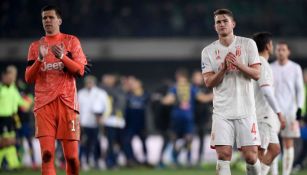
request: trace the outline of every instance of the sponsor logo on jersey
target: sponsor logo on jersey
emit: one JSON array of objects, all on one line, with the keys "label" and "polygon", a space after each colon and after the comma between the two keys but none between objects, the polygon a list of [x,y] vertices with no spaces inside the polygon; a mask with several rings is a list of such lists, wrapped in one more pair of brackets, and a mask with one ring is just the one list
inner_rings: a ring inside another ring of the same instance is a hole
[{"label": "sponsor logo on jersey", "polygon": [[63,62],[58,62],[48,63],[44,62],[43,64],[43,68],[42,66],[41,69],[42,71],[55,70],[62,70],[64,69],[64,65]]}]

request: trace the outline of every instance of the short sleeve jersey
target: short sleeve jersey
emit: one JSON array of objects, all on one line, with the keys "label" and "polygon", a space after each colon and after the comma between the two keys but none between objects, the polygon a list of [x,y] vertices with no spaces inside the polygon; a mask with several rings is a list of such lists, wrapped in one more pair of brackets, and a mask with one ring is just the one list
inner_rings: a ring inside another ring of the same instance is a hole
[{"label": "short sleeve jersey", "polygon": [[188,113],[192,115],[193,117],[195,104],[197,94],[199,93],[199,89],[194,86],[190,84],[181,84],[177,83],[175,87],[170,88],[169,93],[173,94],[174,95],[176,99],[176,103],[173,108],[173,112],[177,112]]},{"label": "short sleeve jersey", "polygon": [[[214,87],[213,90],[214,97],[213,102],[213,114],[218,115],[224,118],[229,119],[237,119],[255,116],[255,110],[254,91],[253,86],[252,79],[248,77],[241,72],[235,67],[230,65],[221,83]],[[234,41],[227,47],[220,44],[219,40],[216,41],[204,48],[202,52],[202,58],[201,65],[203,74],[210,72],[218,73],[219,68],[224,61],[226,55],[230,52],[236,55],[236,58],[242,63],[247,66],[250,66],[256,64],[260,64],[258,52],[256,44],[253,40],[245,37],[235,36]]]}]

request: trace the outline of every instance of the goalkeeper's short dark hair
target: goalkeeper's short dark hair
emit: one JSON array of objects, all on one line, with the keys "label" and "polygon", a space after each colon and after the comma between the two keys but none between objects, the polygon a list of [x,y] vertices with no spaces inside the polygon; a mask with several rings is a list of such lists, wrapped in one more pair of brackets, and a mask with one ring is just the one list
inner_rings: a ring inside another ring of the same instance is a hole
[{"label": "goalkeeper's short dark hair", "polygon": [[61,11],[57,6],[53,5],[47,5],[45,6],[41,9],[41,13],[44,13],[42,12],[47,11],[54,10],[57,16],[57,17],[62,19],[62,12]]},{"label": "goalkeeper's short dark hair", "polygon": [[269,44],[272,40],[272,34],[268,32],[258,32],[260,33],[255,33],[252,38],[253,38],[253,39],[256,43],[258,50],[258,52],[263,52],[266,48],[267,44]]}]

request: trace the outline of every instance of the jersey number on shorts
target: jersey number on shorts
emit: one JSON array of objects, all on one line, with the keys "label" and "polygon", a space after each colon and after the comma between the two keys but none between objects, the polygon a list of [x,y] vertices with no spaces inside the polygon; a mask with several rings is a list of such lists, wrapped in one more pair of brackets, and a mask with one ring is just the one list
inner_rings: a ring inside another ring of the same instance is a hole
[{"label": "jersey number on shorts", "polygon": [[251,133],[256,134],[256,127],[255,123],[253,123],[251,131]]},{"label": "jersey number on shorts", "polygon": [[71,131],[75,132],[76,131],[75,126],[75,120],[71,120],[72,126]]}]

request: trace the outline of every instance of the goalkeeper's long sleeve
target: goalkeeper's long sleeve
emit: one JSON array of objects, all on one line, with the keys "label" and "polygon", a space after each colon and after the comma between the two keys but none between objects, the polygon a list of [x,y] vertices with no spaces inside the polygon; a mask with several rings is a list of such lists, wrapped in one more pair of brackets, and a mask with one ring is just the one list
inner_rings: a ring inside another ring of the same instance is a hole
[{"label": "goalkeeper's long sleeve", "polygon": [[29,61],[28,62],[28,63],[25,74],[25,81],[28,83],[33,83],[35,80],[35,78],[37,74],[39,71],[40,67],[42,63],[41,61],[35,60],[31,60]]},{"label": "goalkeeper's long sleeve", "polygon": [[62,59],[61,59],[64,64],[64,65],[68,70],[70,72],[75,75],[79,76],[83,76],[84,74],[84,65],[81,64],[76,62],[69,58],[65,55],[64,55]]}]

